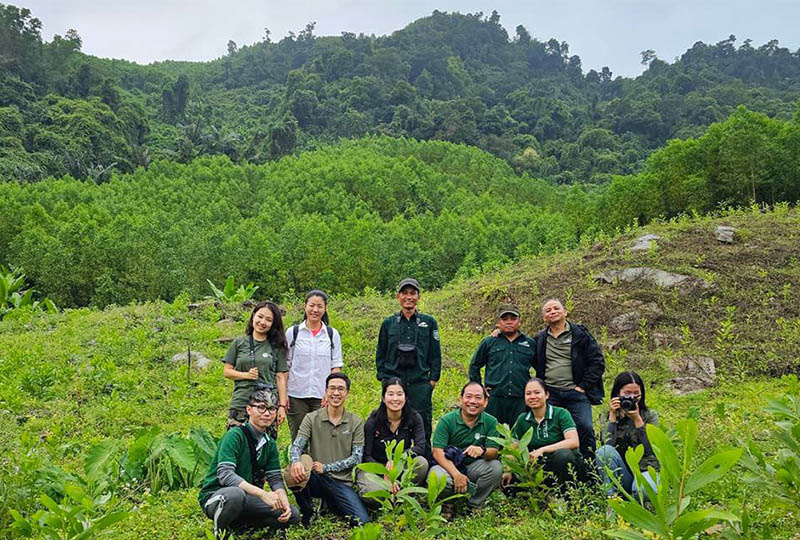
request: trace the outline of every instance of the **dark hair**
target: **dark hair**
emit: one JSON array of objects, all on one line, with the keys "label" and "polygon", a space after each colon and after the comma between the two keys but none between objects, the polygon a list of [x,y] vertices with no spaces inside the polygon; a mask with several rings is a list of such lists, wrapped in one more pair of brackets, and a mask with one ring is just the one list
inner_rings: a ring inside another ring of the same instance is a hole
[{"label": "dark hair", "polygon": [[[388,416],[386,406],[384,400],[388,387],[394,385],[400,386],[407,393],[405,385],[399,377],[390,377],[382,381],[381,401],[377,409],[372,412],[370,416],[374,415],[379,424],[388,423]],[[415,411],[411,406],[407,398],[401,411],[401,426],[405,424],[413,415]]]},{"label": "dark hair", "polygon": [[345,381],[346,389],[349,391],[351,383],[349,377],[345,374],[341,372],[335,372],[330,374],[326,377],[325,384],[326,388],[327,388],[329,381],[335,379],[341,379]]},{"label": "dark hair", "polygon": [[535,377],[533,377],[526,381],[524,388],[526,388],[528,384],[532,383],[538,383],[546,393],[550,393],[549,392],[545,383],[541,378]]},{"label": "dark hair", "polygon": [[[328,299],[328,295],[321,290],[315,289],[308,292],[305,297],[304,304],[305,305],[311,297],[317,296],[322,298],[326,308],[321,318],[322,322],[327,326],[329,325],[329,320],[327,310]],[[307,320],[307,316],[304,308],[303,315],[303,320]]]},{"label": "dark hair", "polygon": [[611,398],[618,397],[623,386],[633,383],[639,386],[641,390],[641,397],[638,402],[639,411],[646,411],[647,409],[645,398],[645,385],[640,375],[632,370],[618,374],[614,380],[610,395]]},{"label": "dark hair", "polygon": [[475,381],[469,381],[463,386],[462,387],[460,393],[460,395],[462,398],[467,387],[471,385],[477,385],[481,387],[483,391],[484,398],[488,399],[489,396],[487,391],[485,387],[482,383]]},{"label": "dark hair", "polygon": [[286,352],[288,349],[281,312],[277,305],[268,301],[263,301],[255,305],[252,311],[248,322],[245,334],[251,336],[254,330],[253,320],[256,313],[260,310],[266,307],[271,310],[273,317],[272,325],[267,334],[267,340],[275,347]]}]

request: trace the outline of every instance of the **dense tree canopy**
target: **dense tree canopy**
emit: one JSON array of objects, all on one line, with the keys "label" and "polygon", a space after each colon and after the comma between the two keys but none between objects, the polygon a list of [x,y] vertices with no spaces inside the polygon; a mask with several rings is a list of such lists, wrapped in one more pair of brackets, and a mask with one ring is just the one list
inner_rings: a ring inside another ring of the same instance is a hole
[{"label": "dense tree canopy", "polygon": [[740,104],[773,118],[790,119],[800,92],[800,56],[771,41],[757,48],[747,39],[737,49],[735,36],[713,45],[698,42],[672,65],[660,60],[653,50],[642,54],[648,69],[636,79],[614,78],[610,68],[583,73],[579,56],[571,55],[568,44],[555,39],[539,40],[520,25],[510,37],[497,15],[434,12],[385,37],[346,33],[336,37],[316,37],[314,23],[282,39],[241,46],[229,41],[226,56],[208,63],[166,62],[143,66],[119,60],[103,60],[80,53],[81,39],[73,29],[47,43],[41,39],[41,22],[24,9],[0,5],[0,48],[5,51],[0,62],[0,116],[21,120],[21,129],[4,129],[0,143],[0,178],[30,180],[68,173],[78,178],[107,179],[109,167],[126,173],[159,157],[186,162],[200,155],[227,155],[232,161],[261,163],[339,139],[375,134],[442,140],[478,146],[507,161],[515,170],[560,183],[604,183],[614,175],[639,172],[646,157],[669,140],[700,135],[708,124],[725,119]]}]

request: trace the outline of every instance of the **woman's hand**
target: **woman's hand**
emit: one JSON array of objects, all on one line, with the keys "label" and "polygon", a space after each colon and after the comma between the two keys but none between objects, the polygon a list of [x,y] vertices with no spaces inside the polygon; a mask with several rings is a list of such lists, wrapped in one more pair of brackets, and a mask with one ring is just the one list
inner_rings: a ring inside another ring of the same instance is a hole
[{"label": "woman's hand", "polygon": [[512,473],[508,472],[504,472],[502,476],[501,481],[501,486],[504,487],[508,487],[511,483],[513,478]]},{"label": "woman's hand", "polygon": [[619,397],[613,397],[610,401],[610,414],[609,416],[612,421],[616,421],[619,419],[622,409],[621,409]]},{"label": "woman's hand", "polygon": [[280,426],[285,419],[286,417],[286,407],[284,406],[279,406],[277,413],[277,419],[276,417],[277,425]]},{"label": "woman's hand", "polygon": [[253,367],[245,374],[247,375],[246,379],[249,380],[257,380],[258,378],[258,369],[257,367]]}]

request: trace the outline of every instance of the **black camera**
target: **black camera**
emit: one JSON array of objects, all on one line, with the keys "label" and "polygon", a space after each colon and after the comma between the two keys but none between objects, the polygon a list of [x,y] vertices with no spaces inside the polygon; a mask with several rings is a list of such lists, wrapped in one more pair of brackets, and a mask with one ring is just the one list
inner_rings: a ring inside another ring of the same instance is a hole
[{"label": "black camera", "polygon": [[620,402],[620,406],[623,410],[628,411],[636,410],[637,406],[638,398],[630,396],[620,396],[619,400]]}]

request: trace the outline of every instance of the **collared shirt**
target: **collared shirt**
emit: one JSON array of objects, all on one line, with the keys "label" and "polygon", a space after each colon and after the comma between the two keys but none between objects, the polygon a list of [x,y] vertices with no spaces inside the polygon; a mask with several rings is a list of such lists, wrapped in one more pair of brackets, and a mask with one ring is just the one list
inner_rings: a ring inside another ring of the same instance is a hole
[{"label": "collared shirt", "polygon": [[[324,464],[333,463],[350,457],[354,446],[364,446],[364,430],[362,418],[345,409],[339,423],[335,425],[329,420],[327,406],[306,415],[302,422],[298,431],[298,437],[305,437],[308,441],[308,453],[314,461],[318,461]],[[328,473],[333,478],[344,481],[351,481],[351,469]]]},{"label": "collared shirt", "polygon": [[235,380],[233,396],[230,407],[238,409],[244,409],[248,402],[250,396],[256,387],[257,383],[266,383],[275,385],[275,373],[273,369],[273,364],[276,372],[284,372],[288,371],[286,355],[284,351],[273,346],[268,340],[262,341],[254,340],[254,359],[250,359],[250,343],[249,336],[237,336],[231,344],[222,361],[233,366],[236,371],[246,372],[254,367],[258,367],[258,380]]},{"label": "collared shirt", "polygon": [[485,365],[485,386],[491,390],[491,395],[501,397],[524,397],[524,387],[530,377],[530,368],[535,366],[536,341],[520,332],[512,342],[502,335],[495,337],[489,336],[483,340],[474,354],[469,366],[469,377],[471,381],[481,382],[481,368]]},{"label": "collared shirt", "polygon": [[572,358],[571,354],[572,342],[572,337],[571,327],[567,321],[565,330],[556,337],[548,330],[546,336],[546,384],[555,388],[570,390],[575,387],[572,370]]},{"label": "collared shirt", "polygon": [[[463,450],[472,445],[488,448],[498,448],[499,444],[489,437],[500,437],[497,428],[497,420],[491,415],[485,412],[481,413],[472,427],[467,426],[462,417],[460,408],[444,415],[439,421],[434,432],[432,444],[433,448],[444,449],[449,446],[454,446]],[[475,459],[465,455],[463,463],[465,466],[471,464]]]},{"label": "collared shirt", "polygon": [[288,395],[297,398],[314,398],[321,399],[325,392],[325,380],[333,368],[339,368],[343,367],[341,339],[337,330],[332,328],[333,350],[324,322],[316,336],[307,328],[304,320],[298,327],[297,337],[292,347],[293,333],[291,326],[287,329],[286,336],[287,342],[290,346],[288,357],[289,370],[288,389]]},{"label": "collared shirt", "polygon": [[518,417],[512,429],[512,435],[519,440],[529,429],[533,427],[533,435],[528,445],[530,451],[559,442],[564,440],[566,432],[577,429],[570,413],[565,408],[551,406],[548,402],[542,422],[536,420],[533,412],[529,410]]},{"label": "collared shirt", "polygon": [[[428,381],[439,381],[441,369],[441,348],[437,321],[432,316],[417,312],[409,319],[400,312],[384,319],[380,329],[376,353],[376,365],[377,377],[380,381],[393,376],[400,378],[407,383],[414,383]],[[414,345],[416,349],[416,365],[411,368],[401,368],[398,364],[398,344]]]},{"label": "collared shirt", "polygon": [[[235,466],[235,473],[250,484],[254,483],[250,451],[247,439],[241,428],[237,427],[227,431],[220,441],[210,464],[198,497],[201,504],[205,504],[206,500],[216,491],[222,487],[217,476],[217,471],[219,463],[227,463]],[[263,468],[267,472],[280,472],[279,454],[275,441],[266,434],[255,430],[248,422],[242,426],[249,430],[256,441],[256,463],[259,468]]]}]

